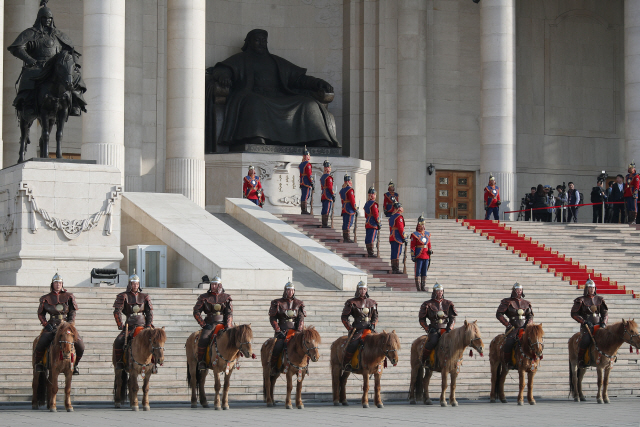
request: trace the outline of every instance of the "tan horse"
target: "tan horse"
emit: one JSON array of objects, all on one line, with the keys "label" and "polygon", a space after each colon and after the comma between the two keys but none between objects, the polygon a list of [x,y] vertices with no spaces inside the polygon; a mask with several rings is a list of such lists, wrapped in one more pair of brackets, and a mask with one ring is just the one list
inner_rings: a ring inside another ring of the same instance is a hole
[{"label": "tan horse", "polygon": [[314,362],[318,361],[320,357],[318,347],[321,342],[321,336],[314,327],[310,326],[302,331],[296,331],[284,348],[285,360],[277,375],[272,376],[271,357],[276,338],[270,338],[262,345],[261,352],[261,356],[263,372],[263,397],[268,407],[275,406],[274,391],[275,382],[280,374],[284,372],[287,380],[287,393],[285,405],[287,409],[292,409],[291,394],[293,386],[292,379],[295,374],[297,378],[296,395],[296,405],[299,410],[304,408],[301,397],[302,387],[302,383],[307,373],[310,360]]},{"label": "tan horse", "polygon": [[[201,331],[195,332],[190,335],[185,345],[187,362],[187,382],[191,388],[192,393],[191,400],[191,407],[196,408],[199,393],[201,405],[205,408],[209,407],[205,391],[205,382],[209,369],[213,370],[215,381],[215,395],[214,406],[216,410],[222,409],[229,410],[228,397],[228,392],[230,384],[230,378],[239,356],[253,357],[251,343],[253,336],[251,324],[229,328],[218,334],[216,340],[212,339],[209,347],[210,361],[205,370],[201,371],[197,370],[197,344]],[[220,393],[221,385],[219,376],[220,372],[225,372],[223,393],[221,404]]]},{"label": "tan horse", "polygon": [[58,390],[58,377],[61,373],[65,375],[65,407],[68,412],[73,412],[70,396],[73,371],[76,355],[74,343],[78,340],[79,335],[73,323],[69,323],[62,321],[58,327],[55,337],[49,348],[45,372],[36,372],[35,367],[38,361],[35,360],[35,347],[38,341],[39,337],[35,339],[33,343],[34,355],[32,356],[33,374],[33,378],[32,387],[33,391],[32,402],[32,409],[37,409],[46,403],[48,409],[52,412],[57,412],[56,403],[56,397]]},{"label": "tan horse", "polygon": [[[535,324],[528,324],[520,341],[514,344],[516,363],[519,375],[519,384],[518,405],[523,406],[523,395],[525,383],[525,371],[528,376],[528,388],[527,397],[529,404],[534,405],[536,404],[533,394],[533,380],[543,356],[544,342],[543,340],[544,332],[542,328],[542,324]],[[499,334],[493,339],[490,345],[491,385],[490,399],[491,403],[495,403],[497,394],[502,403],[507,403],[504,391],[504,384],[509,369],[503,359],[503,353],[502,348],[505,338],[505,334]]]},{"label": "tan horse", "polygon": [[423,349],[428,337],[427,335],[421,336],[413,342],[411,349],[411,378],[409,394],[410,404],[416,404],[416,399],[423,395],[424,404],[431,405],[428,387],[433,371],[442,373],[442,383],[440,399],[441,406],[447,407],[446,395],[448,375],[449,373],[451,380],[450,405],[458,406],[455,394],[457,376],[462,362],[465,349],[470,345],[483,357],[484,347],[477,321],[470,323],[465,320],[463,327],[455,329],[441,336],[435,349],[437,366],[432,370],[422,362]]},{"label": "tan horse", "polygon": [[[595,333],[589,351],[591,358],[590,366],[596,366],[598,378],[597,382],[598,386],[597,403],[610,403],[608,396],[609,375],[615,361],[617,352],[624,342],[636,347],[640,348],[640,337],[637,324],[633,319],[626,322],[623,318],[622,322],[613,324],[606,328],[601,328]],[[577,356],[580,338],[579,331],[571,337],[568,342],[570,370],[570,391],[573,395],[575,402],[586,401],[582,388],[582,382],[586,368],[579,368]]]},{"label": "tan horse", "polygon": [[[114,395],[115,407],[120,409],[122,401],[126,400],[128,392],[131,409],[135,411],[139,410],[138,393],[139,389],[138,382],[138,374],[143,378],[143,396],[142,403],[144,412],[150,410],[149,399],[149,384],[151,375],[157,372],[157,364],[162,365],[164,362],[164,345],[167,339],[164,327],[160,329],[150,328],[146,328],[139,332],[137,336],[131,340],[130,346],[126,354],[128,368],[121,370],[115,370]],[[112,359],[114,367],[118,361],[115,356],[115,352],[112,352]]]},{"label": "tan horse", "polygon": [[[374,399],[376,406],[380,408],[384,407],[381,397],[380,383],[384,361],[388,358],[395,367],[398,362],[398,353],[401,347],[400,341],[394,330],[390,333],[385,332],[369,334],[364,340],[364,347],[361,351],[361,366],[352,373],[363,376],[363,393],[361,401],[363,407],[368,408],[369,377],[373,373],[375,382]],[[343,405],[348,406],[346,395],[346,382],[351,372],[343,371],[343,359],[348,337],[342,336],[332,343],[330,361],[332,380],[333,402],[335,406]]]}]

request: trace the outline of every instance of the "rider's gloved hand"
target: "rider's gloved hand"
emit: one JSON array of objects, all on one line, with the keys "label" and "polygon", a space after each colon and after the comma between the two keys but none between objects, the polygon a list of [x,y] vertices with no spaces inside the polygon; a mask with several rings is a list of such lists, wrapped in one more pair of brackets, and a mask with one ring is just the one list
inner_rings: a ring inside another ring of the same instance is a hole
[{"label": "rider's gloved hand", "polygon": [[286,338],[285,334],[281,331],[278,331],[276,334],[276,338],[279,339],[284,339]]},{"label": "rider's gloved hand", "polygon": [[586,321],[585,324],[589,329],[589,330],[593,331],[594,326],[592,322],[588,321]]},{"label": "rider's gloved hand", "polygon": [[47,325],[43,328],[48,332],[52,332],[54,331],[54,327],[49,323],[47,323]]},{"label": "rider's gloved hand", "polygon": [[208,330],[212,330],[213,328],[213,324],[205,324],[205,327],[204,325],[203,329]]}]

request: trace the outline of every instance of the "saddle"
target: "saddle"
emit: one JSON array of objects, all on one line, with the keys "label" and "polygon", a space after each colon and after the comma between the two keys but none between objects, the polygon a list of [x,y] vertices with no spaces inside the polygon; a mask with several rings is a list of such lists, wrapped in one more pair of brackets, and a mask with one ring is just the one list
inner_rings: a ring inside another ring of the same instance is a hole
[{"label": "saddle", "polygon": [[282,350],[280,354],[276,355],[277,359],[276,365],[271,368],[274,373],[282,373],[284,369],[285,363],[285,357],[286,347],[288,343],[293,337],[296,331],[293,329],[288,329],[284,342],[285,343]]},{"label": "saddle", "polygon": [[362,334],[360,338],[361,339],[361,343],[356,349],[351,359],[350,364],[353,371],[357,370],[361,368],[361,351],[364,347],[365,339],[372,331],[368,329],[365,329]]},{"label": "saddle", "polygon": [[[211,333],[210,341],[207,345],[204,360],[206,366],[210,366],[211,360],[211,347],[212,349],[211,343],[216,339],[218,334],[224,329],[224,325],[220,324],[217,324],[214,329],[212,335]],[[201,330],[195,333],[194,342],[197,344],[203,331]]]}]

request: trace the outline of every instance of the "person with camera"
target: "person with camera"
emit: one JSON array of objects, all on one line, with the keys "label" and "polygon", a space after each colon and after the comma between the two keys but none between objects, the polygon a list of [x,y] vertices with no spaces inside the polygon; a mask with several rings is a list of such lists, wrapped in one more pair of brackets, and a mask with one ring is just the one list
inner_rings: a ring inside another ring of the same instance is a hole
[{"label": "person with camera", "polygon": [[555,197],[555,201],[554,206],[556,206],[556,222],[566,222],[566,215],[564,206],[568,203],[567,195],[565,191],[565,187],[562,185],[557,185],[556,188],[557,192],[557,196]]},{"label": "person with camera", "polygon": [[495,220],[499,220],[499,207],[501,203],[500,196],[500,188],[496,184],[495,178],[490,174],[489,181],[488,185],[484,188],[484,204],[486,212],[485,219],[487,221],[490,217],[492,213]]},{"label": "person with camera", "polygon": [[624,176],[620,174],[616,175],[616,180],[613,184],[611,188],[611,193],[609,197],[609,202],[612,203],[610,213],[611,211],[610,223],[625,223],[625,211],[623,201],[624,203]]},{"label": "person with camera", "polygon": [[543,185],[539,184],[534,195],[533,204],[533,220],[542,222],[546,221],[547,212],[544,208],[548,207],[547,202],[547,193],[545,193]]},{"label": "person with camera", "polygon": [[531,187],[531,189],[530,193],[526,194],[524,198],[523,199],[523,208],[526,209],[525,214],[525,221],[530,221],[531,219],[531,209],[533,208],[534,200],[534,196],[536,192],[536,187]]},{"label": "person with camera", "polygon": [[553,191],[554,191],[552,187],[548,185],[545,185],[544,188],[545,193],[547,197],[546,202],[546,206],[550,207],[546,210],[546,213],[544,221],[547,222],[552,222],[553,220],[553,215],[555,200],[555,196],[554,198]]},{"label": "person with camera", "polygon": [[574,182],[569,182],[568,185],[569,188],[568,193],[568,205],[569,203],[567,223],[572,221],[577,224],[577,214],[579,207],[577,206],[570,206],[572,205],[576,205],[580,204],[581,196],[579,192],[575,187]]},{"label": "person with camera", "polygon": [[593,223],[603,223],[602,207],[602,203],[607,202],[607,196],[606,192],[604,188],[604,181],[598,177],[597,186],[592,188],[591,195],[591,203],[598,203],[593,205],[592,204],[593,212]]}]

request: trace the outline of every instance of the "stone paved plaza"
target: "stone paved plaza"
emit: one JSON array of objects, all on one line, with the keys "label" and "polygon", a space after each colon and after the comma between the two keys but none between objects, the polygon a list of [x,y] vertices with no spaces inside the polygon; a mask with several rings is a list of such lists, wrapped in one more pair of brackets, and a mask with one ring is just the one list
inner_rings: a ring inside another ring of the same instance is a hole
[{"label": "stone paved plaza", "polygon": [[364,409],[354,400],[349,407],[335,407],[328,403],[307,403],[304,410],[286,410],[281,403],[275,408],[267,408],[261,405],[231,402],[231,409],[227,411],[215,411],[211,409],[192,409],[183,403],[153,404],[150,412],[133,413],[128,409],[116,410],[104,404],[79,404],[74,406],[75,413],[60,412],[53,414],[45,410],[33,411],[27,405],[11,406],[0,406],[0,426],[57,425],[98,427],[130,424],[155,426],[204,425],[211,423],[216,426],[275,426],[298,425],[346,426],[351,425],[384,426],[415,425],[419,424],[466,427],[507,425],[526,426],[597,426],[640,427],[640,403],[637,398],[613,398],[610,405],[598,405],[594,399],[578,404],[565,400],[537,400],[538,405],[518,407],[512,398],[508,404],[489,404],[487,400],[471,401],[459,400],[460,406],[456,408],[418,405],[414,406],[401,402],[388,402],[383,409],[374,408]]}]

